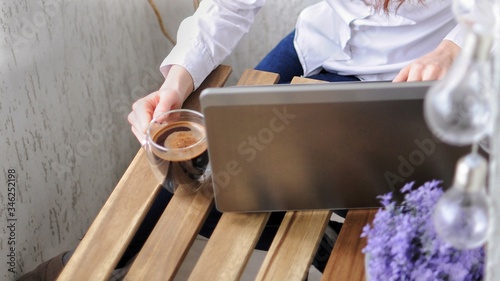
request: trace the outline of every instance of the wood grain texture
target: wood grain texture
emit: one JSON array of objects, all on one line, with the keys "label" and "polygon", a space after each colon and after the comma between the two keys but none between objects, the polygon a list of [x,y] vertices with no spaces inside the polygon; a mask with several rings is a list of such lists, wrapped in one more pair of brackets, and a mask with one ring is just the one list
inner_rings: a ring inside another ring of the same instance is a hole
[{"label": "wood grain texture", "polygon": [[141,149],[138,153],[103,207],[57,280],[79,281],[92,280],[107,280],[118,262],[161,187],[151,172],[145,152]]},{"label": "wood grain texture", "polygon": [[371,223],[378,209],[367,209],[365,210],[349,210],[342,228],[340,232],[329,260],[324,271],[322,280],[351,281],[364,281],[365,279],[364,256],[361,251],[366,246],[366,239],[360,238],[363,227],[369,223]]},{"label": "wood grain texture", "polygon": [[243,73],[240,79],[237,84],[238,86],[251,85],[270,85],[275,84],[277,83],[279,79],[279,75],[275,73],[266,72],[262,71],[257,71],[250,69],[246,69]]},{"label": "wood grain texture", "polygon": [[213,205],[213,198],[207,196],[202,192],[186,195],[174,195],[139,254],[136,258],[125,279],[126,280],[172,280],[177,272]]},{"label": "wood grain texture", "polygon": [[324,83],[328,83],[328,82],[320,80],[312,79],[303,77],[299,77],[297,76],[292,78],[291,84],[311,84]]},{"label": "wood grain texture", "polygon": [[255,280],[304,280],[306,277],[313,258],[316,252],[332,212],[328,210],[315,210],[313,211],[291,211],[287,212],[258,274]]},{"label": "wood grain texture", "polygon": [[[266,223],[269,217],[270,213],[247,213],[243,214],[235,213],[224,213],[221,218],[214,232],[209,240],[192,273],[189,280],[239,280]],[[237,84],[240,86],[247,85],[256,85],[273,84],[277,82],[279,78],[277,74],[251,70],[246,70]]]},{"label": "wood grain texture", "polygon": [[220,281],[239,280],[270,215],[270,213],[224,213],[215,230],[208,242],[189,278],[189,280],[195,281],[200,280],[216,280]]}]

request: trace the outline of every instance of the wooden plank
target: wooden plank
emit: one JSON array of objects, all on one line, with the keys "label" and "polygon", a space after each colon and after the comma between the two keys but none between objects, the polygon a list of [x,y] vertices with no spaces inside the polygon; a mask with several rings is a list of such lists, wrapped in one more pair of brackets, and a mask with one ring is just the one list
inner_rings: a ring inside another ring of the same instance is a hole
[{"label": "wooden plank", "polygon": [[220,281],[231,280],[239,280],[261,234],[269,217],[270,213],[224,213],[207,244],[189,278],[194,281],[203,280],[216,280]]},{"label": "wooden plank", "polygon": [[[215,230],[207,244],[190,276],[189,280],[239,280],[266,223],[269,217],[270,213],[224,213]],[[241,86],[246,85],[256,85],[273,84],[277,82],[279,78],[277,74],[247,69],[243,74],[237,85]]]},{"label": "wooden plank", "polygon": [[84,281],[89,280],[107,280],[115,267],[155,198],[160,187],[150,169],[145,152],[141,149],[137,154],[89,229],[60,275],[58,280]]},{"label": "wooden plank", "polygon": [[237,85],[241,86],[248,85],[269,85],[276,84],[279,80],[279,75],[275,73],[268,72],[262,71],[258,71],[251,69],[246,69],[239,80],[237,84]]},{"label": "wooden plank", "polygon": [[364,256],[361,251],[366,245],[366,239],[360,238],[363,227],[372,221],[378,209],[367,209],[365,210],[349,210],[344,223],[340,232],[329,260],[323,274],[322,280],[355,281],[364,281],[365,279]]},{"label": "wooden plank", "polygon": [[135,260],[133,264],[124,280],[172,280],[177,272],[212,207],[212,197],[207,197],[204,192],[198,192],[194,194],[174,196],[171,200],[158,222],[153,231]]},{"label": "wooden plank", "polygon": [[[136,156],[101,210],[60,275],[58,280],[68,280],[72,281],[87,280],[108,280],[112,272],[125,250],[157,195],[161,187],[152,173],[144,150],[140,149]],[[203,88],[223,86],[230,74],[231,68],[227,66],[219,66],[192,95],[198,97]],[[195,99],[188,99],[184,105],[188,108],[199,110],[199,102]]]},{"label": "wooden plank", "polygon": [[298,77],[296,76],[292,78],[291,84],[312,84],[323,83],[327,83],[329,82],[325,81],[313,79],[302,77]]},{"label": "wooden plank", "polygon": [[306,277],[313,258],[316,252],[327,224],[331,215],[331,211],[327,210],[316,210],[312,211],[291,211],[287,212],[269,251],[257,276],[256,280],[304,280]]}]

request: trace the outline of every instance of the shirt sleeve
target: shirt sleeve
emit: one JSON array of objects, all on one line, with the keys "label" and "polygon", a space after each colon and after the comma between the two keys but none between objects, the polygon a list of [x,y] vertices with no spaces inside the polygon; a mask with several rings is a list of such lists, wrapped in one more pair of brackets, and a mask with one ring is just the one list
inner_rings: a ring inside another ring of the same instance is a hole
[{"label": "shirt sleeve", "polygon": [[457,24],[447,35],[444,39],[449,40],[461,47],[463,47],[467,34],[467,28],[460,24]]},{"label": "shirt sleeve", "polygon": [[164,60],[159,69],[166,78],[172,64],[182,65],[191,75],[193,79],[195,90],[210,73],[216,67],[230,54],[240,40],[249,30],[257,13],[264,4],[266,0],[203,0],[194,14],[182,21],[177,34],[177,43],[169,54]]}]

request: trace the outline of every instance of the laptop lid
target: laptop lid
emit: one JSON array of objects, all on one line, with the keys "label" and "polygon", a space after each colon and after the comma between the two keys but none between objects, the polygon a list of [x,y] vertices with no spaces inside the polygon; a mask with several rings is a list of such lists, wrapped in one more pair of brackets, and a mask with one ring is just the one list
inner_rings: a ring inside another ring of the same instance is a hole
[{"label": "laptop lid", "polygon": [[386,83],[338,83],[231,87],[205,89],[200,98],[206,125],[209,155],[211,164],[216,207],[223,212],[269,211],[316,209],[342,209],[380,207],[378,196],[392,191],[396,200],[401,200],[400,188],[406,183],[415,181],[416,186],[433,179],[443,180],[443,188],[451,184],[456,161],[470,151],[470,147],[456,147],[445,144],[434,137],[427,127],[423,115],[423,99],[432,82]]}]

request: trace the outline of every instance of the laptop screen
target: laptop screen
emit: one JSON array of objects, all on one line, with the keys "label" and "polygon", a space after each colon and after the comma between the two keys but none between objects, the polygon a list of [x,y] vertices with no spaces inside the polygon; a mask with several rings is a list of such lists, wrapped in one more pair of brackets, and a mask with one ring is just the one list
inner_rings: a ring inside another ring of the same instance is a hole
[{"label": "laptop screen", "polygon": [[456,160],[468,152],[471,148],[449,146],[436,139],[428,129],[423,117],[423,99],[431,83],[342,83],[232,87],[207,89],[200,95],[206,125],[209,155],[212,168],[216,207],[221,211],[243,212],[252,211],[271,211],[317,209],[343,209],[380,207],[378,196],[392,191],[397,201],[402,199],[399,190],[404,184],[415,181],[417,185],[433,179],[443,180],[443,187],[451,185]]}]

